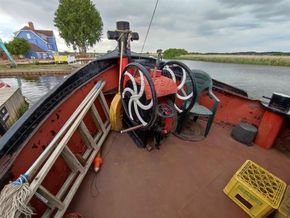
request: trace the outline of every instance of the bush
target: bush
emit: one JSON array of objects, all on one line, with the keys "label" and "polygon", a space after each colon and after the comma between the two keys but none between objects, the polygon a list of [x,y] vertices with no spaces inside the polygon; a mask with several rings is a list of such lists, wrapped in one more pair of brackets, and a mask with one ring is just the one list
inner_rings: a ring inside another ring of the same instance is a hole
[{"label": "bush", "polygon": [[25,55],[30,49],[29,43],[24,39],[20,38],[14,38],[13,40],[7,43],[5,43],[5,45],[9,52],[13,55]]},{"label": "bush", "polygon": [[163,55],[165,59],[171,59],[179,56],[188,54],[188,52],[184,49],[170,48],[166,50],[165,50]]}]

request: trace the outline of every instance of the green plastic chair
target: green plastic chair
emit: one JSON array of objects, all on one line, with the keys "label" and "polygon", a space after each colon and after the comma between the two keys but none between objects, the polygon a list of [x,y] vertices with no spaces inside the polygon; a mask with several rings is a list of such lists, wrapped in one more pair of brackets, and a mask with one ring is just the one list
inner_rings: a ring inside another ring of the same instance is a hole
[{"label": "green plastic chair", "polygon": [[[213,122],[220,100],[213,94],[212,89],[213,84],[212,81],[211,77],[205,72],[201,70],[192,69],[191,71],[194,76],[196,81],[196,85],[197,97],[195,103],[193,107],[190,111],[189,113],[194,116],[195,123],[200,116],[208,118],[206,127],[204,135],[206,137],[208,134]],[[199,99],[200,95],[206,90],[209,96],[214,102],[214,104],[212,108],[208,108],[204,106],[199,104]]]}]

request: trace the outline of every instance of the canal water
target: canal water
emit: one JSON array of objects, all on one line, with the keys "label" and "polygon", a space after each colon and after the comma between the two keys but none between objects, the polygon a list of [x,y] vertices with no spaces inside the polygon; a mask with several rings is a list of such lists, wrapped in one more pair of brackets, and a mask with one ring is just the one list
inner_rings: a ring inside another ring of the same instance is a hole
[{"label": "canal water", "polygon": [[31,107],[34,104],[52,89],[66,77],[64,76],[41,76],[39,77],[33,77],[13,78],[0,78],[0,81],[2,81],[8,84],[13,87],[17,87],[21,86],[22,93]]},{"label": "canal water", "polygon": [[[274,92],[278,92],[290,95],[290,67],[265,66],[255,65],[233,64],[218,63],[195,61],[189,61],[185,60],[184,63],[188,65],[192,69],[200,69],[205,71],[211,75],[215,79],[242,89],[248,92],[249,96],[253,98],[259,99],[263,96],[270,96]],[[8,83],[9,85],[17,87],[20,82],[21,86],[22,92],[31,106],[52,89],[57,84],[61,82],[66,76],[41,76],[39,77],[20,78],[17,82],[17,78],[0,78],[4,82]]]},{"label": "canal water", "polygon": [[248,92],[249,96],[253,98],[259,99],[263,96],[271,96],[273,92],[278,92],[290,95],[290,67],[268,66],[255,65],[237,64],[215,63],[211,62],[193,61],[182,61],[186,64],[192,69],[199,69],[203,70],[209,74],[215,79],[228,84],[235,86],[244,90]]}]

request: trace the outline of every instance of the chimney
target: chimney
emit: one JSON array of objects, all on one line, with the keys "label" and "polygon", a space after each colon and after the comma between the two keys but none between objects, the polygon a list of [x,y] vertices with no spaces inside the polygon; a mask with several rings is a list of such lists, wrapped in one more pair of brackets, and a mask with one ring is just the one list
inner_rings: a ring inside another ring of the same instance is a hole
[{"label": "chimney", "polygon": [[28,25],[30,29],[34,30],[34,26],[32,22],[30,22],[32,21],[28,22]]}]

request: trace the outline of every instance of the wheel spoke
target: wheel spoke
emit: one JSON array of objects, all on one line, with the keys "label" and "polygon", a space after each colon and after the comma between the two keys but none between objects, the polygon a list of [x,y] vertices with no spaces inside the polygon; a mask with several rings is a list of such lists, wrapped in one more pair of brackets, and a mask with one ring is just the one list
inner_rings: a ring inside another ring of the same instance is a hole
[{"label": "wheel spoke", "polygon": [[124,98],[126,93],[127,92],[128,92],[132,95],[135,95],[136,94],[131,88],[127,87],[123,90],[122,97],[123,98]]},{"label": "wheel spoke", "polygon": [[143,95],[145,87],[144,80],[144,78],[143,73],[142,73],[138,70],[140,77],[140,90],[138,94],[138,96],[142,97],[141,96]]},{"label": "wheel spoke", "polygon": [[175,103],[174,105],[175,109],[180,113],[184,112],[182,111],[184,110],[181,110]]},{"label": "wheel spoke", "polygon": [[169,66],[165,66],[164,69],[167,70],[170,74],[172,79],[176,84],[176,78],[174,73],[170,68]]},{"label": "wheel spoke", "polygon": [[126,71],[124,74],[129,77],[129,78],[133,85],[134,92],[137,93],[137,86],[134,78],[130,73]]},{"label": "wheel spoke", "polygon": [[177,98],[184,101],[190,99],[193,95],[193,93],[188,94],[190,95],[182,96],[177,93],[176,94]]},{"label": "wheel spoke", "polygon": [[183,88],[184,85],[186,81],[186,73],[184,69],[182,68],[181,67],[182,71],[183,75],[182,73],[182,79],[180,84],[179,84],[177,88],[179,91],[182,87]]},{"label": "wheel spoke", "polygon": [[143,125],[144,126],[148,125],[147,124],[147,122],[143,120],[143,119],[140,114],[138,108],[137,104],[134,100],[134,104],[133,102],[134,106],[135,112],[139,120]]},{"label": "wheel spoke", "polygon": [[132,105],[133,99],[130,99],[128,103],[128,105],[129,115],[132,120],[134,120],[132,114]]},{"label": "wheel spoke", "polygon": [[183,88],[183,87],[180,89],[183,95],[184,96],[188,95],[187,94]]},{"label": "wheel spoke", "polygon": [[146,105],[142,104],[139,99],[135,99],[137,100],[135,101],[139,107],[143,110],[150,110],[148,109],[152,108],[153,104],[153,100],[151,99],[150,103]]}]

